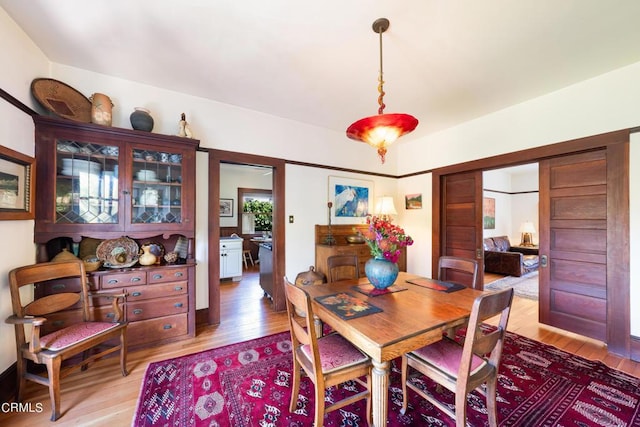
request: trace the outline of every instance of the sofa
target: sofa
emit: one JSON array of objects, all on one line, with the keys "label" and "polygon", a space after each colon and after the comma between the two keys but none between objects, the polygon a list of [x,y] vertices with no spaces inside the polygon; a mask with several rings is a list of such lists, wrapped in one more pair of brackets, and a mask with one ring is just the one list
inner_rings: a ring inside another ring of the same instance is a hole
[{"label": "sofa", "polygon": [[484,271],[488,272],[519,277],[527,273],[537,270],[539,263],[539,256],[525,253],[530,252],[525,249],[512,247],[507,236],[497,236],[483,239],[484,255]]}]

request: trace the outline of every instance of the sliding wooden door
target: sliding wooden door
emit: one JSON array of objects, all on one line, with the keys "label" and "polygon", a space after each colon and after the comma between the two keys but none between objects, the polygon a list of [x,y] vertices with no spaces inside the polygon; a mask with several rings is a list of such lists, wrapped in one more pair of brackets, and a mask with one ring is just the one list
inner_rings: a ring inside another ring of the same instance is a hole
[{"label": "sliding wooden door", "polygon": [[627,354],[629,349],[629,340],[628,309],[628,270],[628,255],[623,242],[628,239],[628,190],[627,167],[624,162],[628,152],[627,145],[617,144],[595,151],[540,161],[540,295],[539,312],[540,322],[606,342],[610,346],[610,351]]},{"label": "sliding wooden door", "polygon": [[[466,258],[477,259],[480,273],[484,270],[482,251],[482,171],[476,171],[462,173],[442,176],[439,180],[440,184],[439,188],[441,204],[440,208],[441,216],[439,236],[440,240],[440,250],[434,250],[433,267],[434,276],[436,278],[439,254]],[[479,273],[474,289],[483,289],[483,276]],[[465,281],[465,277],[459,278],[454,277],[444,277],[444,280]]]},{"label": "sliding wooden door", "polygon": [[[445,167],[433,171],[433,232],[432,273],[437,275],[437,261],[440,255],[453,254],[473,255],[473,247],[482,248],[481,201],[482,196],[481,171],[540,161],[540,256],[546,260],[546,267],[540,267],[540,322],[593,337],[606,342],[609,351],[627,357],[631,354],[630,320],[629,235],[629,129],[618,131],[558,143]],[[475,211],[475,220],[469,215]],[[469,194],[473,188],[476,195]]]}]

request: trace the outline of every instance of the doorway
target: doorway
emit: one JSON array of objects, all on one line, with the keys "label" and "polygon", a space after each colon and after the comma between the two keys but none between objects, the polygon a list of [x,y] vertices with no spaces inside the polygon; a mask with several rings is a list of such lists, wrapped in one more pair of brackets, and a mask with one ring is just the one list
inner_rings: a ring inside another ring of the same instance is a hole
[{"label": "doorway", "polygon": [[[561,158],[581,153],[603,151],[606,162],[606,209],[604,223],[607,248],[601,252],[600,260],[606,267],[601,270],[606,272],[599,284],[605,291],[600,313],[604,313],[603,323],[606,330],[601,335],[610,351],[629,358],[631,347],[629,301],[630,288],[629,271],[629,129],[521,151],[439,169],[433,171],[433,216],[434,232],[432,265],[436,266],[438,256],[447,254],[445,249],[457,246],[455,233],[446,233],[449,216],[456,211],[447,208],[446,185],[457,176],[478,177],[479,171]],[[563,298],[563,306],[570,305],[566,295],[555,293],[549,286],[549,271],[555,267],[554,261],[564,255],[554,250],[553,242],[558,237],[550,233],[549,219],[540,215],[540,313],[549,310],[550,301],[557,296]],[[476,191],[475,197],[470,197],[466,204],[475,207],[474,212],[480,212],[476,217],[467,219],[471,224],[481,224],[482,191]],[[559,208],[551,198],[540,198],[540,212],[549,212]],[[465,241],[476,240],[476,255],[482,254],[480,234],[475,231],[474,236],[464,236]],[[580,173],[587,177],[591,172],[589,167],[583,167]],[[571,325],[553,324],[563,329],[571,330]],[[476,189],[480,178],[474,180]],[[564,218],[554,218],[562,223]]]},{"label": "doorway", "polygon": [[219,150],[208,150],[209,158],[209,182],[213,184],[209,186],[209,216],[208,239],[209,267],[208,271],[209,279],[209,303],[207,319],[209,324],[220,324],[220,244],[221,228],[220,205],[221,194],[220,189],[220,173],[222,164],[250,165],[271,168],[271,176],[273,199],[273,214],[272,227],[273,243],[272,247],[273,255],[273,264],[272,275],[274,286],[272,297],[274,311],[281,311],[286,308],[282,281],[277,279],[284,277],[285,265],[284,213],[285,201],[285,161],[281,159]]}]

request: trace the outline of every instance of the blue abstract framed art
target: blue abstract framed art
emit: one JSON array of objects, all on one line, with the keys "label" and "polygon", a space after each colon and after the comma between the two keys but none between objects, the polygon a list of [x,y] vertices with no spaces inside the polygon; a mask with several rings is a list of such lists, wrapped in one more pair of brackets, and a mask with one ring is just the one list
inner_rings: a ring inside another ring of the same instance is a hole
[{"label": "blue abstract framed art", "polygon": [[328,194],[329,200],[333,205],[331,209],[331,222],[335,224],[349,224],[364,223],[367,215],[373,212],[373,181],[363,180],[332,176],[329,176],[329,189]]}]

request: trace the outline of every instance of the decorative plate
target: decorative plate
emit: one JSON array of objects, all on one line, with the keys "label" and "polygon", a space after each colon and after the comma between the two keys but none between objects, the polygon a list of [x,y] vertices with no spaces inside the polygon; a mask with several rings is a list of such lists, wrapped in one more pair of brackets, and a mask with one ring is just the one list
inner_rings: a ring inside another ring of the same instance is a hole
[{"label": "decorative plate", "polygon": [[91,122],[91,102],[80,92],[66,84],[57,80],[46,78],[37,78],[32,81],[31,86],[31,92],[39,103],[47,110],[61,117],[72,120],[87,123]]},{"label": "decorative plate", "polygon": [[137,263],[138,260],[139,250],[138,244],[133,240],[127,237],[123,237],[119,238],[106,240],[99,244],[96,250],[96,256],[102,261],[104,266],[110,268],[121,268],[130,267]]}]

